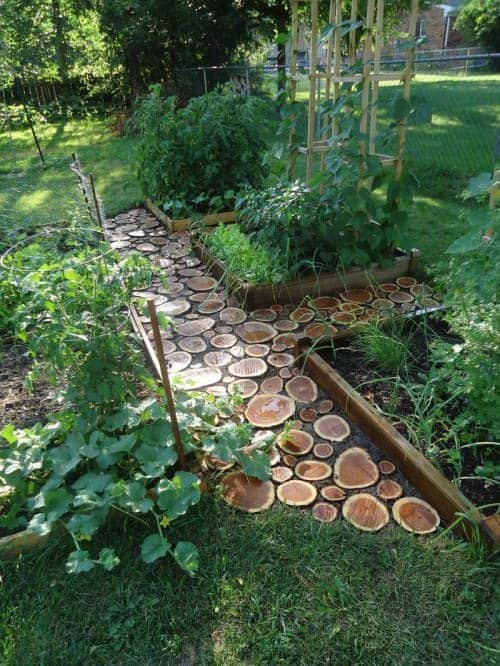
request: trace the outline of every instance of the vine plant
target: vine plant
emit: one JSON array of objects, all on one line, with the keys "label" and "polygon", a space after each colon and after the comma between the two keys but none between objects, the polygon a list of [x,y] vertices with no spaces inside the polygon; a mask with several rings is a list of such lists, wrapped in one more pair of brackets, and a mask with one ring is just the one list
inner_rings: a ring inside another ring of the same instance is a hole
[{"label": "vine plant", "polygon": [[[177,456],[169,417],[128,326],[126,312],[133,290],[151,281],[150,268],[138,255],[122,259],[92,233],[76,228],[39,237],[37,241],[4,256],[0,270],[0,286],[9,296],[8,323],[16,337],[23,343],[34,360],[34,378],[42,371],[61,387],[62,408],[48,423],[17,431],[11,424],[0,432],[0,483],[11,489],[7,505],[0,518],[0,526],[8,531],[23,528],[44,536],[57,524],[63,524],[75,545],[66,562],[70,573],[86,572],[99,564],[110,571],[120,560],[113,547],[105,547],[93,554],[90,542],[113,513],[126,514],[153,528],[141,545],[141,559],[148,564],[168,554],[191,576],[198,568],[197,548],[190,542],[170,543],[166,528],[200,499],[200,480],[196,475],[176,468]],[[248,426],[231,422],[232,403],[213,397],[177,392],[177,411],[185,453],[195,456],[210,454],[223,460],[239,462],[247,473],[264,479],[269,477],[268,457],[263,451],[248,449],[251,433]],[[155,396],[139,399],[136,394],[145,388]]]}]

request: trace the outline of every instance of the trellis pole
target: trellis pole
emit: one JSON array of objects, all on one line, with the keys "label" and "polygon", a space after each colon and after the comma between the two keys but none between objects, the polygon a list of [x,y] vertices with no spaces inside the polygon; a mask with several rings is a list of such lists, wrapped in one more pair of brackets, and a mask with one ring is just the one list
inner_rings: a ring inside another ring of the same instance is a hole
[{"label": "trellis pole", "polygon": [[[296,100],[297,82],[297,69],[298,47],[299,32],[298,13],[298,0],[292,0],[292,6],[291,47],[290,70],[290,101],[293,106]],[[296,132],[294,125],[296,114],[292,111],[290,119],[291,124],[289,136],[289,158],[288,177],[292,180],[297,153],[294,142]]]},{"label": "trellis pole", "polygon": [[367,142],[367,137],[369,110],[371,81],[371,58],[373,47],[373,38],[372,31],[374,22],[375,10],[375,0],[368,0],[367,4],[366,17],[364,29],[365,42],[364,47],[361,106],[360,133],[359,151],[362,156],[366,156]]},{"label": "trellis pole", "polygon": [[378,0],[377,6],[376,27],[375,46],[374,69],[373,67],[374,78],[372,88],[372,99],[370,119],[369,153],[374,154],[376,150],[377,117],[379,93],[379,78],[381,67],[381,57],[383,42],[384,1],[385,0]]},{"label": "trellis pole", "polygon": [[[349,40],[348,61],[350,68],[354,65],[356,58],[356,31],[352,29],[349,35]],[[351,5],[351,27],[356,23],[358,10],[358,0],[352,0]]]},{"label": "trellis pole", "polygon": [[[403,76],[403,98],[406,102],[410,102],[411,92],[411,83],[414,73],[415,54],[416,48],[415,40],[419,0],[412,0],[409,21],[409,38],[410,42],[407,50],[405,70]],[[402,175],[403,167],[404,153],[406,144],[407,126],[406,114],[399,122],[397,146],[396,159],[396,180],[400,180]]]},{"label": "trellis pole", "polygon": [[[331,95],[331,74],[334,57],[334,42],[335,38],[333,32],[331,32],[328,38],[327,49],[326,69],[325,92],[325,101],[330,99]],[[338,3],[334,0],[330,0],[329,15],[329,24],[332,25],[336,22],[336,10]],[[329,136],[330,122],[329,124],[328,115],[325,115],[323,122],[323,128],[322,137],[325,142],[328,140]],[[324,170],[325,164],[325,156],[323,152],[321,159],[321,170]],[[335,91],[334,93],[334,102],[335,100]],[[337,28],[334,33],[336,34]]]},{"label": "trellis pole", "polygon": [[310,81],[309,90],[309,108],[307,138],[306,165],[306,179],[308,183],[311,180],[313,171],[314,149],[314,145],[316,118],[316,104],[315,99],[316,91],[317,69],[317,54],[318,32],[318,0],[311,0],[311,38],[310,61],[310,72],[309,77]]}]

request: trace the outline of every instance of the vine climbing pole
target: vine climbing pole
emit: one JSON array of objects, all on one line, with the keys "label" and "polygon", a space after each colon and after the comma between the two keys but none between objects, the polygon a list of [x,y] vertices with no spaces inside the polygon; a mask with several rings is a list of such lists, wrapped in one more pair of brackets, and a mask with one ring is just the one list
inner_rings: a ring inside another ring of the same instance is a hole
[{"label": "vine climbing pole", "polygon": [[[379,87],[381,82],[400,82],[402,86],[402,96],[406,103],[410,102],[411,82],[414,76],[415,40],[418,12],[418,0],[412,0],[408,18],[408,35],[404,70],[397,72],[382,72],[382,61],[385,0],[367,0],[365,15],[360,18],[358,0],[351,0],[350,16],[343,16],[342,0],[329,0],[329,26],[324,70],[320,70],[318,55],[319,31],[319,0],[305,0],[310,6],[309,92],[307,134],[307,144],[293,149],[296,131],[295,124],[291,123],[290,142],[289,176],[293,177],[297,152],[306,155],[306,181],[310,181],[313,175],[316,154],[321,156],[321,170],[325,167],[325,155],[332,147],[332,138],[338,134],[339,128],[336,120],[317,122],[321,115],[321,105],[326,101],[338,102],[341,95],[357,86],[361,86],[360,133],[359,151],[361,155],[377,155],[385,166],[394,166],[397,180],[402,176],[407,127],[406,116],[398,121],[396,150],[394,155],[383,155],[376,152],[379,103]],[[299,0],[292,0],[291,51],[289,87],[293,121],[299,75],[297,71],[297,56],[299,49]],[[361,70],[356,63],[362,61]]]}]

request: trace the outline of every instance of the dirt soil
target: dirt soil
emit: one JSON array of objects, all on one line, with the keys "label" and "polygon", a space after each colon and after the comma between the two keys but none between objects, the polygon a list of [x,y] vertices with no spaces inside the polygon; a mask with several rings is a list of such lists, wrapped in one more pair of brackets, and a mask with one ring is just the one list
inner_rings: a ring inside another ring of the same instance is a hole
[{"label": "dirt soil", "polygon": [[0,346],[0,429],[8,424],[12,424],[17,428],[29,427],[38,421],[44,422],[51,413],[55,411],[57,407],[52,400],[54,393],[53,387],[45,380],[38,381],[32,393],[28,392],[24,385],[31,366],[31,361],[28,357],[25,349],[18,345],[12,345]]},{"label": "dirt soil", "polygon": [[[397,413],[402,419],[392,421],[395,428],[411,441],[404,419],[413,413],[413,406],[406,392],[401,390],[394,395],[394,382],[382,381],[362,386],[366,382],[371,382],[378,377],[387,377],[394,373],[382,370],[374,364],[367,363],[352,346],[352,341],[348,340],[342,343],[342,348],[337,349],[335,358],[328,352],[322,354],[340,374],[372,404],[386,410]],[[464,495],[477,506],[500,502],[499,492],[493,484],[489,485],[478,479],[463,479],[459,486]],[[427,372],[429,368],[427,348],[427,341],[421,330],[413,328],[411,350],[415,358],[415,362],[409,372],[408,379],[416,383],[421,381],[421,374]],[[458,476],[465,477],[474,476],[476,466],[481,463],[473,454],[472,449],[461,449],[462,468],[458,475],[456,469],[444,455],[433,461],[448,479],[455,481]],[[433,333],[443,339],[455,343],[457,339],[451,336],[445,323],[438,320],[431,323]],[[449,444],[440,443],[440,448],[448,447],[454,450],[455,446],[450,437]],[[445,436],[445,432],[436,425],[435,430],[436,437]],[[493,508],[484,510],[485,515],[496,512]],[[485,439],[479,432],[476,441]],[[448,416],[455,416],[452,412]]]}]

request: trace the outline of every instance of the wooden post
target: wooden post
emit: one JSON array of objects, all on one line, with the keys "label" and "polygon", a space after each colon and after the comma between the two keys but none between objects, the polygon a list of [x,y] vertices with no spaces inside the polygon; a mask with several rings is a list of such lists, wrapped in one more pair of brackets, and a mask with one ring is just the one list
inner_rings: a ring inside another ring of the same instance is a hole
[{"label": "wooden post", "polygon": [[[298,19],[298,0],[293,0],[291,8],[292,12],[291,39],[290,77],[290,100],[292,105],[296,102],[297,81],[296,77],[297,75],[298,39],[299,26]],[[291,125],[289,136],[289,155],[288,178],[292,181],[297,153],[293,145],[295,134],[295,128]],[[293,126],[296,116],[292,111],[290,119]]]},{"label": "wooden post", "polygon": [[[356,31],[352,30],[349,34],[349,42],[348,61],[350,68],[354,65],[356,57]],[[358,4],[358,0],[351,0],[351,24],[354,25],[357,19]]]},{"label": "wooden post", "polygon": [[310,182],[313,172],[314,146],[316,115],[316,104],[315,100],[317,72],[318,26],[318,0],[311,0],[311,38],[310,61],[310,69],[309,104],[306,165],[306,182]]},{"label": "wooden post", "polygon": [[104,222],[102,218],[101,213],[100,206],[96,191],[93,175],[89,173],[89,180],[91,187],[96,213],[97,220],[102,233],[104,236]]},{"label": "wooden post", "polygon": [[165,392],[168,408],[170,414],[172,429],[178,456],[179,464],[182,469],[186,469],[186,461],[179,427],[177,419],[175,404],[168,374],[160,328],[158,322],[154,299],[149,299],[147,302],[154,338],[155,345],[160,367],[162,382]]},{"label": "wooden post", "polygon": [[368,0],[364,28],[364,36],[365,40],[364,53],[362,91],[361,104],[360,135],[359,150],[361,155],[366,156],[369,106],[370,99],[371,77],[371,59],[373,43],[372,28],[373,28],[375,7],[375,0]]},{"label": "wooden post", "polygon": [[208,85],[206,69],[207,68],[203,68],[203,77],[205,94],[209,93],[208,92]]},{"label": "wooden post", "polygon": [[[419,5],[418,0],[411,0],[411,8],[409,22],[409,36],[408,38],[411,42],[407,51],[405,70],[403,76],[403,99],[409,103],[411,94],[411,82],[414,71],[415,51],[416,51],[415,40],[417,20]],[[396,160],[396,180],[400,180],[402,175],[404,154],[406,142],[407,124],[407,120],[405,116],[399,123]]]},{"label": "wooden post", "polygon": [[369,154],[376,154],[377,112],[378,114],[379,83],[378,77],[380,73],[381,65],[381,56],[383,41],[384,0],[378,0],[377,6],[376,27],[375,53],[374,64],[374,76],[372,84],[372,100],[370,116]]},{"label": "wooden post", "polygon": [[[331,87],[332,67],[334,44],[334,33],[332,32],[329,36],[327,46],[325,89],[325,100],[329,100],[331,96]],[[329,17],[329,22],[332,26],[336,21],[336,8],[338,4],[337,0],[330,0]],[[327,114],[323,121],[323,131],[322,136],[323,140],[328,140],[329,136],[329,129],[331,124],[328,120],[328,116]],[[321,170],[323,171],[325,167],[325,156],[323,152],[321,159]],[[335,38],[337,33],[337,28],[335,31]]]}]

